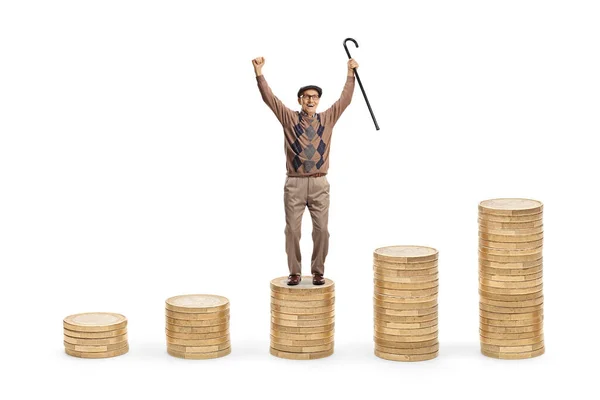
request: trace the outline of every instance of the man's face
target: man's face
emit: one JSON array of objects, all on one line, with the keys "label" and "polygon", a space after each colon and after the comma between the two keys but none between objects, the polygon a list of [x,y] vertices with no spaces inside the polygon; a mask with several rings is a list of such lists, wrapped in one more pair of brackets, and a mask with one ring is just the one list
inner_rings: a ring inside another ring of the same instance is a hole
[{"label": "man's face", "polygon": [[314,114],[319,103],[319,96],[317,91],[313,89],[305,90],[301,97],[297,100],[301,106],[303,111],[309,114]]}]

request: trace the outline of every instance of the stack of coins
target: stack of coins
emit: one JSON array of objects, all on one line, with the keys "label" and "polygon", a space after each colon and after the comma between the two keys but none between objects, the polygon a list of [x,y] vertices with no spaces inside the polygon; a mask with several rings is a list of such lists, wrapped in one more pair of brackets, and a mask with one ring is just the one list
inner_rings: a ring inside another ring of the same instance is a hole
[{"label": "stack of coins", "polygon": [[312,284],[312,277],[306,275],[298,286],[287,286],[287,277],[276,278],[271,281],[271,340],[270,353],[277,357],[298,360],[308,360],[322,358],[332,355],[334,351],[334,307],[335,299],[334,282],[325,278],[325,284],[317,286]]},{"label": "stack of coins", "polygon": [[107,358],[122,355],[128,352],[127,319],[121,314],[98,312],[71,315],[63,319],[65,352],[72,356],[83,358]]},{"label": "stack of coins", "polygon": [[432,248],[419,246],[391,246],[374,250],[374,331],[375,355],[386,360],[399,361],[424,361],[437,357],[439,349],[438,336],[438,251]]},{"label": "stack of coins", "polygon": [[486,356],[503,359],[521,359],[535,357],[544,354],[542,276],[543,206],[539,201],[524,199],[494,199],[481,202],[479,207],[479,275],[480,313],[480,330],[481,352]]},{"label": "stack of coins", "polygon": [[230,354],[231,350],[229,330],[230,308],[229,300],[221,296],[200,294],[174,296],[166,300],[166,340],[168,353],[173,356],[186,359],[210,359],[222,357]]}]

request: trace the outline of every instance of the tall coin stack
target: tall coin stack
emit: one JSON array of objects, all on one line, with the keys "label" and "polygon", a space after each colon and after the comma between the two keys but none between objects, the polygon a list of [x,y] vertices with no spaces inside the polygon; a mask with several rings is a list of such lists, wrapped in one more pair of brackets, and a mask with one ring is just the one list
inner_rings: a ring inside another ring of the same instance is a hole
[{"label": "tall coin stack", "polygon": [[229,327],[230,312],[230,304],[228,299],[222,296],[198,294],[171,297],[166,300],[166,333],[167,351],[171,356],[187,359],[210,359],[222,357],[230,354],[231,350]]},{"label": "tall coin stack", "polygon": [[374,272],[374,331],[375,355],[381,358],[394,361],[424,361],[437,357],[439,349],[438,338],[438,251],[432,248],[419,246],[393,246],[376,249],[373,254]]},{"label": "tall coin stack", "polygon": [[543,206],[541,202],[527,199],[494,199],[484,201],[479,204],[479,283],[480,305],[480,332],[481,352],[486,356],[503,359],[521,359],[535,357],[544,354],[542,271],[543,224],[542,219]]},{"label": "tall coin stack", "polygon": [[121,314],[98,312],[71,315],[63,319],[65,353],[69,355],[82,358],[107,358],[122,355],[128,352],[127,319]]},{"label": "tall coin stack", "polygon": [[298,360],[308,360],[322,358],[332,355],[334,351],[334,314],[335,294],[333,281],[326,279],[324,285],[316,286],[312,284],[312,277],[304,276],[298,286],[287,286],[287,277],[276,278],[271,281],[271,340],[270,353],[277,357]]}]

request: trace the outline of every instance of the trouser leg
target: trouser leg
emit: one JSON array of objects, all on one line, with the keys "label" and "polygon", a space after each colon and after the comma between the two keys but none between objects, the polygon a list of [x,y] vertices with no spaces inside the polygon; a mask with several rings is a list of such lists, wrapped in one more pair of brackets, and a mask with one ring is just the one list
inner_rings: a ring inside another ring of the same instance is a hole
[{"label": "trouser leg", "polygon": [[308,205],[312,220],[313,226],[312,239],[313,237],[313,251],[311,261],[311,273],[315,273],[324,274],[324,265],[326,257],[328,253],[329,237],[328,225],[329,203],[330,203],[329,194],[330,186],[325,176],[317,178],[308,178],[309,182]]},{"label": "trouser leg", "polygon": [[295,275],[301,275],[301,258],[300,245],[302,216],[307,203],[306,194],[306,183],[307,179],[292,177],[287,177],[284,189],[284,199],[286,226],[285,231],[285,245],[288,262],[289,273]]}]

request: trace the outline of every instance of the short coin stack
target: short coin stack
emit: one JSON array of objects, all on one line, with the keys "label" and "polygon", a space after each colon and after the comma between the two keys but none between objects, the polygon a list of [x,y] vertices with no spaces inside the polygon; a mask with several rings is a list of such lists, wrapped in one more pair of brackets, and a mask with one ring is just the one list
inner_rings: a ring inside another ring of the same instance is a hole
[{"label": "short coin stack", "polygon": [[375,355],[381,358],[394,361],[424,361],[437,357],[439,349],[438,336],[438,250],[429,247],[415,246],[392,246],[376,249],[373,254],[374,262],[374,329]]},{"label": "short coin stack", "polygon": [[277,357],[298,360],[308,360],[322,358],[332,355],[334,351],[334,312],[335,294],[333,281],[326,279],[324,285],[317,286],[312,284],[312,277],[306,275],[298,286],[287,286],[287,277],[276,278],[271,281],[271,340],[270,353]]},{"label": "short coin stack", "polygon": [[494,199],[484,201],[479,204],[479,281],[480,307],[480,332],[481,352],[486,356],[503,359],[521,359],[535,357],[544,354],[542,276],[543,206],[541,202],[527,199]]},{"label": "short coin stack", "polygon": [[187,359],[210,359],[222,357],[230,354],[231,350],[229,327],[230,316],[229,312],[230,304],[228,299],[221,296],[200,294],[174,296],[166,300],[166,333],[167,351],[171,356]]},{"label": "short coin stack", "polygon": [[127,333],[127,319],[121,314],[98,312],[71,315],[63,319],[65,353],[73,356],[83,358],[106,358],[118,356],[127,353],[129,349]]}]

